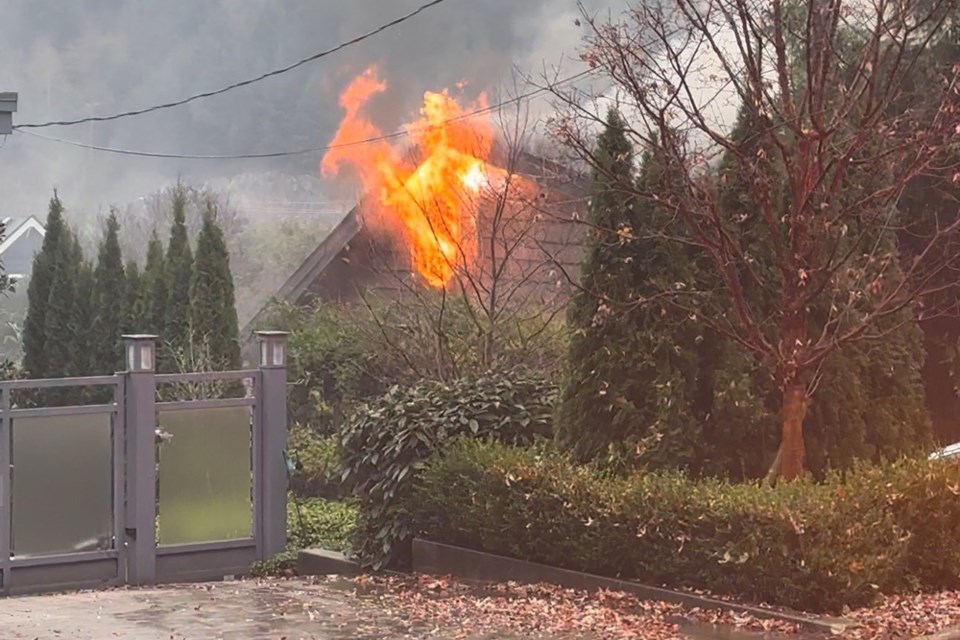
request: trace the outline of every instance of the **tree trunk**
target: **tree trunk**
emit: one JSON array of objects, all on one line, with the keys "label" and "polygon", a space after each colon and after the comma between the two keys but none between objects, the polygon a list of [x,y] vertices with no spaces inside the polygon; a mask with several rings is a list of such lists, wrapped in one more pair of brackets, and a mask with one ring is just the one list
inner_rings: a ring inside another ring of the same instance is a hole
[{"label": "tree trunk", "polygon": [[782,478],[788,482],[802,476],[805,451],[804,447],[803,424],[807,410],[807,388],[802,379],[795,377],[784,387],[783,393],[782,412],[782,432],[780,470]]}]

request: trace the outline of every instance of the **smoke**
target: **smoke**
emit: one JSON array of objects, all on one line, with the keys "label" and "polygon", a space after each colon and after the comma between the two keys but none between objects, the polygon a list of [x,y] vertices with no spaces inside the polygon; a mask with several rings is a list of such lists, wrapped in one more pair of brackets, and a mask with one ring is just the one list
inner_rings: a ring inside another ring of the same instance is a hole
[{"label": "smoke", "polygon": [[[15,122],[34,122],[106,113],[142,107],[228,84],[291,62],[366,31],[421,4],[422,0],[344,0],[337,2],[254,0],[166,0],[163,4],[146,0],[0,0],[0,90],[19,92],[20,102]],[[182,107],[114,122],[45,129],[37,132],[103,146],[189,154],[225,154],[302,148],[326,144],[341,118],[336,96],[349,79],[370,64],[377,64],[390,84],[389,101],[379,105],[378,122],[387,131],[414,116],[423,92],[466,82],[468,91],[492,93],[516,71],[536,74],[555,67],[577,68],[563,57],[575,57],[581,34],[574,22],[578,12],[575,0],[450,0],[395,29],[280,77]],[[317,175],[321,153],[258,161],[208,161],[138,158],[77,149],[16,132],[0,150],[0,213],[5,215],[42,214],[55,187],[76,219],[140,198],[180,178],[191,183],[228,179],[242,173],[270,172],[291,175]],[[623,10],[623,0],[594,0],[586,3],[590,11]]]}]

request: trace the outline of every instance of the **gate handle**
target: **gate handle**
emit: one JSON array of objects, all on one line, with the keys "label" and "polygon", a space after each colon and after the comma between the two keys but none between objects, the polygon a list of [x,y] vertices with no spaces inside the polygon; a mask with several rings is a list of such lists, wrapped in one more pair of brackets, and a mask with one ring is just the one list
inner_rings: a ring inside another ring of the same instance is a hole
[{"label": "gate handle", "polygon": [[156,443],[160,444],[171,441],[174,435],[159,428],[155,430]]}]

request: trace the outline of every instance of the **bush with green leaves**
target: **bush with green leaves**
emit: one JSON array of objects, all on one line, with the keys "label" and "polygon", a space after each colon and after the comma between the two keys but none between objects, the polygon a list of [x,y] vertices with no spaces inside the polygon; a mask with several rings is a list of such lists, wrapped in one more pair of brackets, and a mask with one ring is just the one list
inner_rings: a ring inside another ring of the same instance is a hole
[{"label": "bush with green leaves", "polygon": [[696,588],[750,600],[814,611],[835,611],[871,603],[878,594],[960,587],[960,552],[954,544],[960,534],[960,465],[906,460],[884,467],[859,465],[844,475],[831,475],[824,483],[796,482],[773,487],[708,480],[695,481],[676,473],[613,476],[544,448],[517,448],[495,444],[460,442],[433,458],[421,473],[405,504],[417,534],[429,539],[566,568],[678,588]]},{"label": "bush with green leaves", "polygon": [[516,373],[509,375],[490,373],[476,378],[464,378],[449,384],[425,381],[408,388],[395,387],[381,397],[358,408],[345,425],[342,438],[343,477],[359,499],[361,517],[354,546],[364,564],[377,570],[394,563],[403,565],[407,559],[412,530],[406,502],[418,471],[429,457],[460,436],[528,445],[538,438],[549,438],[552,432],[552,413],[556,390],[551,383],[538,377]]},{"label": "bush with green leaves", "polygon": [[384,393],[391,377],[384,369],[385,363],[378,357],[375,345],[364,339],[364,332],[354,311],[348,307],[321,305],[307,309],[288,304],[279,304],[274,307],[272,323],[290,330],[288,348],[291,384],[289,395],[292,420],[324,434],[333,433],[352,403]]},{"label": "bush with green leaves", "polygon": [[339,437],[322,435],[312,428],[295,424],[289,431],[288,440],[288,453],[292,456],[297,468],[291,479],[291,491],[298,496],[323,498],[336,500],[344,496],[341,479],[342,469]]}]

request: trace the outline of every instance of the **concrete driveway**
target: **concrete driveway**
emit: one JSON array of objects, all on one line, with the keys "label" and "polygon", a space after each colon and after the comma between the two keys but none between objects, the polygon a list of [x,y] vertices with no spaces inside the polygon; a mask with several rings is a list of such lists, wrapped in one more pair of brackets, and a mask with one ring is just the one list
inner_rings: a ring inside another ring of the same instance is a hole
[{"label": "concrete driveway", "polygon": [[[317,581],[293,579],[289,580],[254,580],[170,586],[139,589],[131,588],[0,599],[0,640],[114,640],[348,640],[415,639],[433,638],[471,640],[525,640],[550,637],[559,640],[594,640],[611,637],[608,633],[564,634],[489,630],[480,635],[455,621],[441,624],[414,622],[389,601],[360,595],[354,582],[340,579]],[[641,624],[640,634],[630,633],[629,638],[759,639],[785,636],[744,633],[695,624],[665,635]]]}]

